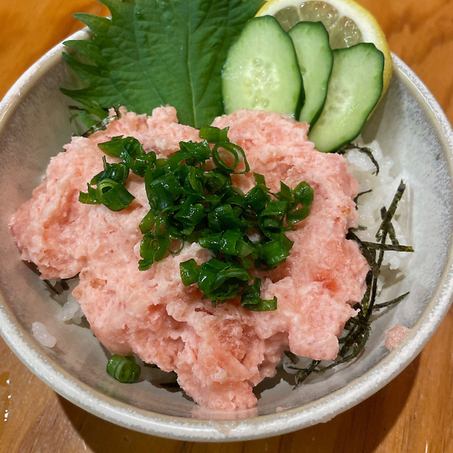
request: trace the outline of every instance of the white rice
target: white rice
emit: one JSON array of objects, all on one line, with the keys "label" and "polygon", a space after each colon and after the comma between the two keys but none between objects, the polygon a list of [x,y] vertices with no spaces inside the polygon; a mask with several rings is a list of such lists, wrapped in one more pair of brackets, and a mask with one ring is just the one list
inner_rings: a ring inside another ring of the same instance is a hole
[{"label": "white rice", "polygon": [[[358,200],[359,226],[367,228],[356,233],[363,241],[376,242],[375,235],[382,221],[380,208],[389,206],[403,177],[399,170],[397,162],[389,156],[384,156],[378,142],[374,141],[366,146],[373,150],[373,154],[380,167],[379,175],[374,174],[376,168],[367,156],[357,150],[351,150],[346,155],[351,172],[360,183],[360,192],[372,189],[372,192],[360,196]],[[406,182],[406,189],[392,222],[397,237],[400,243],[406,245],[411,245],[410,188]],[[383,267],[393,271],[399,270],[404,272],[411,257],[411,253],[386,252],[384,256]]]},{"label": "white rice", "polygon": [[36,340],[44,346],[49,348],[53,348],[56,344],[56,338],[52,335],[49,332],[44,324],[40,322],[32,322],[32,333]]},{"label": "white rice", "polygon": [[80,324],[83,316],[83,313],[79,304],[77,300],[69,293],[67,300],[61,308],[57,316],[58,319],[66,323],[71,323]]}]

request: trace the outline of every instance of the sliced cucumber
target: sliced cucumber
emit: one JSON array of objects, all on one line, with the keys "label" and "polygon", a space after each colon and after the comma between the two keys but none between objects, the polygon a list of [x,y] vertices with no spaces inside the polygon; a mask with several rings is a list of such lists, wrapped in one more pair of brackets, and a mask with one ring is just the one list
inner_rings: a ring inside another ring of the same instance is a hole
[{"label": "sliced cucumber", "polygon": [[253,109],[270,111],[294,115],[298,107],[303,90],[301,77],[293,44],[289,36],[283,30],[275,18],[271,16],[255,17],[247,23],[238,39],[230,48],[222,73],[222,87],[225,112],[229,113],[241,109]]},{"label": "sliced cucumber", "polygon": [[332,72],[328,87],[328,93],[324,107],[317,121],[310,130],[309,137],[314,143],[318,150],[327,152],[334,151],[358,136],[364,124],[380,98],[383,87],[384,56],[372,43],[361,43],[349,48],[334,50],[334,60]]},{"label": "sliced cucumber", "polygon": [[324,25],[320,22],[300,22],[293,27],[289,32],[295,48],[302,77],[305,94],[305,101],[302,109],[300,113],[299,120],[311,123],[315,122],[321,112],[323,106],[327,95],[327,89],[332,69],[333,61],[333,55],[329,43],[329,35]]}]

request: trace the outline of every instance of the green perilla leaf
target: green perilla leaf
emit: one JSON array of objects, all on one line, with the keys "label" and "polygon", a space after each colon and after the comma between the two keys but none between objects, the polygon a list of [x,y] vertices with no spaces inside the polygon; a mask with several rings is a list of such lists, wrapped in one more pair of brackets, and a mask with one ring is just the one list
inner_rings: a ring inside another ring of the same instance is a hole
[{"label": "green perilla leaf", "polygon": [[65,60],[79,80],[79,88],[62,88],[63,93],[79,103],[87,113],[99,118],[106,116],[108,107],[122,106],[137,113],[151,113],[153,108],[163,105],[171,105],[176,108],[181,122],[198,128],[210,124],[215,117],[223,113],[221,89],[221,72],[229,46],[249,19],[254,16],[263,0],[101,0],[111,10],[111,19],[85,14],[75,16],[88,26],[92,35],[88,41],[66,41],[68,52],[63,55]]}]

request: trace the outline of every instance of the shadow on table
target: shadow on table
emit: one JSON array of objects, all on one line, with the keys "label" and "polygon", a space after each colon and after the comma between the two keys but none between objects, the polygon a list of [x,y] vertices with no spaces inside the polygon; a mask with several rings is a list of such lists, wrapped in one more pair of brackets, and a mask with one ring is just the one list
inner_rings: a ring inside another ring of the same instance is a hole
[{"label": "shadow on table", "polygon": [[112,453],[132,451],[136,453],[144,452],[161,453],[240,453],[264,452],[305,453],[371,453],[382,443],[396,422],[405,405],[411,391],[419,366],[418,357],[405,371],[383,389],[356,407],[338,416],[329,422],[321,424],[283,436],[253,441],[234,443],[212,444],[184,442],[159,438],[131,431],[100,419],[77,407],[59,396],[59,402],[74,428],[85,442],[87,449],[97,453],[106,452]]}]

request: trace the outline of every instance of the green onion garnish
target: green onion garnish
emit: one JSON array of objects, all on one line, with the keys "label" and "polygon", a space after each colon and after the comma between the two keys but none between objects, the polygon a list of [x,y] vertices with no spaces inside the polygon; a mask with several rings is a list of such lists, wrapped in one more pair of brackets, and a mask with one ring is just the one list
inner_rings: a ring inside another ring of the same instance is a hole
[{"label": "green onion garnish", "polygon": [[260,258],[265,264],[269,268],[273,268],[285,261],[288,256],[293,244],[284,234],[279,234],[273,239],[268,242],[264,243],[259,249],[259,254]]},{"label": "green onion garnish", "polygon": [[96,189],[89,185],[86,193],[81,192],[79,195],[79,201],[86,204],[102,204],[104,205],[113,211],[119,211],[127,207],[131,203],[134,198],[123,185],[111,179],[106,178],[98,182]]},{"label": "green onion garnish", "polygon": [[[243,174],[249,172],[250,168],[244,152],[240,146],[227,142],[222,142],[215,145],[212,152],[213,161],[218,168],[228,173],[232,173]],[[240,170],[236,169],[242,164],[243,168]]]},{"label": "green onion garnish", "polygon": [[121,184],[125,183],[129,174],[129,168],[125,164],[121,163],[115,163],[111,164],[107,162],[105,158],[103,158],[104,170],[93,177],[89,184],[93,185],[97,185],[101,181],[105,179],[110,179],[115,181]]},{"label": "green onion garnish", "polygon": [[227,300],[239,296],[243,287],[251,278],[248,272],[241,266],[213,258],[200,266],[198,281],[198,286],[204,295],[210,299],[215,303],[219,301]]},{"label": "green onion garnish", "polygon": [[125,187],[130,172],[143,177],[150,209],[139,225],[143,237],[140,247],[139,269],[144,271],[170,254],[178,254],[185,243],[196,242],[213,253],[214,257],[204,264],[190,260],[180,264],[181,279],[185,286],[196,284],[201,292],[215,304],[238,297],[245,308],[257,311],[276,310],[277,299],[263,300],[260,296],[260,281],[252,276],[253,268],[272,269],[284,262],[289,255],[292,245],[285,233],[309,215],[313,198],[313,189],[305,182],[301,182],[293,189],[282,182],[278,193],[272,194],[266,184],[264,176],[254,173],[255,184],[246,194],[233,185],[232,175],[247,173],[250,169],[243,149],[228,139],[228,129],[220,129],[210,126],[200,130],[201,142],[180,142],[179,150],[168,157],[157,159],[154,152],[145,152],[139,141],[132,137],[119,136],[98,145],[103,152],[120,162],[108,163],[104,157],[104,170],[93,177],[88,186],[88,192],[80,194],[79,200],[84,203],[101,204],[115,211],[123,209],[134,199]]},{"label": "green onion garnish", "polygon": [[242,295],[241,304],[243,307],[253,311],[271,311],[277,309],[277,299],[275,296],[273,299],[267,300],[261,298],[260,295],[261,280],[257,278],[252,285],[248,286],[244,291]]},{"label": "green onion garnish", "polygon": [[141,370],[139,365],[135,361],[134,357],[117,355],[115,353],[109,360],[106,367],[107,373],[112,377],[118,381],[122,383],[134,383],[138,382],[140,375]]},{"label": "green onion garnish", "polygon": [[190,259],[190,260],[180,263],[180,271],[181,279],[184,285],[188,286],[198,281],[200,271],[199,267],[194,259]]},{"label": "green onion garnish", "polygon": [[220,129],[212,126],[208,126],[200,129],[199,136],[203,139],[210,143],[228,142],[228,128]]},{"label": "green onion garnish", "polygon": [[125,208],[131,203],[134,198],[127,190],[123,185],[113,180],[109,179],[104,179],[97,184],[96,195],[98,200],[104,205],[113,211],[117,211],[121,210]]}]

